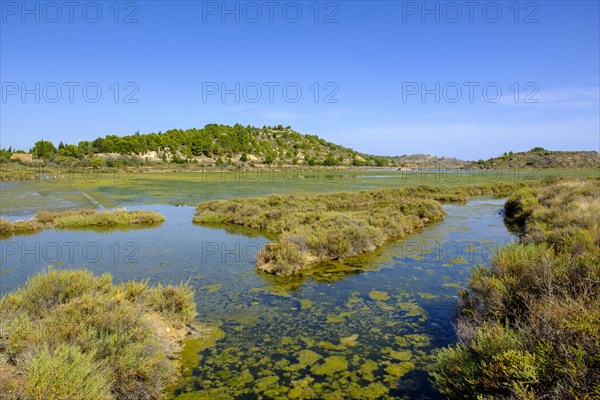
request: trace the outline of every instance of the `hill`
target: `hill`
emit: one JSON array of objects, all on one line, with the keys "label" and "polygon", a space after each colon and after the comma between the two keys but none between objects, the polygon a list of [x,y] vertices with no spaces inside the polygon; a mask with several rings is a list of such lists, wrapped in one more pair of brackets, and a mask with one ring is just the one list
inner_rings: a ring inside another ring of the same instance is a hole
[{"label": "hill", "polygon": [[513,152],[504,153],[502,157],[491,158],[487,160],[480,160],[466,165],[466,168],[489,168],[498,169],[521,168],[600,168],[600,154],[595,151],[552,151],[537,147],[526,152],[513,153]]},{"label": "hill", "polygon": [[415,154],[413,155],[407,155],[390,157],[392,165],[398,165],[398,169],[406,170],[425,169],[461,169],[470,162],[450,157],[439,157],[422,154]]},{"label": "hill", "polygon": [[[281,125],[274,127],[265,126],[261,128],[237,124],[233,126],[211,124],[199,129],[180,130],[176,129],[163,132],[122,136],[110,135],[90,141],[81,141],[76,145],[59,143],[58,148],[51,142],[42,140],[37,142],[30,152],[39,158],[58,164],[77,164],[93,166],[131,164],[139,165],[166,162],[183,163],[195,163],[220,166],[246,164],[324,165],[384,166],[389,165],[389,158],[364,154],[327,141],[315,135],[304,135]],[[6,158],[11,156],[4,150],[1,156]]]}]

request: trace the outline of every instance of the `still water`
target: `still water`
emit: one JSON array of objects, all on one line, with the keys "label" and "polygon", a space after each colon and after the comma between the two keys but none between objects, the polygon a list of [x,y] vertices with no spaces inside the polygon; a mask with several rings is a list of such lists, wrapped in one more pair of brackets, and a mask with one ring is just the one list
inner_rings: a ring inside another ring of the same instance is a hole
[{"label": "still water", "polygon": [[28,277],[52,265],[57,268],[84,267],[98,274],[108,272],[116,282],[133,279],[165,284],[189,281],[196,290],[198,320],[219,326],[214,347],[200,348],[189,342],[184,358],[190,368],[170,395],[176,399],[342,398],[388,398],[439,399],[426,375],[435,349],[455,341],[451,319],[458,290],[465,284],[474,265],[488,262],[494,248],[514,239],[504,225],[500,212],[504,200],[475,197],[468,204],[445,204],[446,219],[404,239],[387,244],[375,254],[342,263],[323,264],[320,272],[292,278],[278,278],[254,272],[254,255],[268,239],[250,230],[199,226],[192,223],[194,208],[186,206],[144,205],[127,208],[156,210],[166,215],[166,221],[156,228],[127,230],[49,230],[31,235],[2,238],[0,259],[0,295],[23,284]]}]

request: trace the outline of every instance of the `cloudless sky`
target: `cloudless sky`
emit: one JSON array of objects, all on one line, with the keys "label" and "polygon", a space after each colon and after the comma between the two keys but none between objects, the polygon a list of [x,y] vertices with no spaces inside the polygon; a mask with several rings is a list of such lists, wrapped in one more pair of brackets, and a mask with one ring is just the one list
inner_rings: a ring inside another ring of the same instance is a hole
[{"label": "cloudless sky", "polygon": [[77,2],[71,8],[63,2],[0,1],[1,146],[28,149],[40,138],[71,144],[109,134],[123,135],[199,127],[209,123],[292,126],[297,132],[317,134],[327,140],[371,154],[394,155],[421,153],[470,159],[488,158],[509,151],[524,151],[536,146],[557,150],[600,150],[600,10],[598,1],[477,2],[471,9],[467,2],[392,2],[326,1],[287,2],[115,1]]}]

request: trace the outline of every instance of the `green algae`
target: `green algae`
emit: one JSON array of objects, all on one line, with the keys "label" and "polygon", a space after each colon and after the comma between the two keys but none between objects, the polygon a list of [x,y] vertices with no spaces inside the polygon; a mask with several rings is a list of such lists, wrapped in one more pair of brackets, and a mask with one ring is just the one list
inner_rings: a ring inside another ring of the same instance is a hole
[{"label": "green algae", "polygon": [[294,381],[292,389],[287,393],[288,399],[311,399],[315,398],[315,391],[310,385],[314,382],[314,378],[308,376],[302,379]]},{"label": "green algae", "polygon": [[253,288],[249,290],[249,293],[254,294],[266,294],[278,297],[286,298],[290,298],[292,296],[291,295],[287,289],[283,287],[279,286],[271,286],[273,287],[264,288],[256,287],[258,288]]},{"label": "green algae", "polygon": [[427,313],[420,306],[413,302],[409,301],[401,301],[403,302],[398,302],[397,305],[400,309],[406,312],[406,316],[409,317],[416,317],[418,316],[423,318],[427,318]]},{"label": "green algae", "polygon": [[371,360],[366,360],[362,366],[360,367],[359,372],[362,376],[363,379],[371,382],[375,380],[375,378],[373,372],[377,370],[379,366],[375,361]]},{"label": "green algae", "polygon": [[307,299],[300,299],[301,308],[304,310],[311,309],[314,305],[315,304],[311,301]]},{"label": "green algae", "polygon": [[345,358],[341,356],[330,356],[325,359],[324,363],[315,365],[311,368],[311,372],[318,375],[324,375],[331,376],[337,373],[348,369],[348,364]]},{"label": "green algae", "polygon": [[199,288],[202,289],[209,291],[207,292],[209,293],[214,293],[221,289],[222,285],[220,284],[214,284],[212,285],[206,285]]},{"label": "green algae", "polygon": [[369,293],[369,297],[374,300],[385,301],[389,300],[390,299],[389,295],[385,292],[381,291],[376,291],[374,290]]},{"label": "green algae", "polygon": [[457,283],[446,283],[442,285],[443,287],[460,288],[461,288],[461,285]]},{"label": "green algae", "polygon": [[340,323],[345,321],[345,318],[350,316],[354,314],[354,311],[346,311],[348,312],[343,312],[336,314],[332,313],[328,313],[326,316],[326,322],[329,323]]},{"label": "green algae", "polygon": [[412,362],[405,361],[400,363],[391,363],[385,368],[385,372],[391,377],[395,378],[399,378],[403,376],[410,371],[416,367]]},{"label": "green algae", "polygon": [[229,379],[234,375],[232,371],[228,370],[220,370],[216,372],[216,374],[221,380],[225,381]]},{"label": "green algae", "polygon": [[293,338],[288,336],[283,336],[280,340],[280,344],[282,345],[286,345],[293,344],[297,340]]},{"label": "green algae", "polygon": [[344,317],[339,315],[340,314],[333,314],[331,313],[326,315],[326,323],[339,323],[344,322]]},{"label": "green algae", "polygon": [[435,299],[439,297],[439,295],[429,294],[431,293],[418,292],[419,297],[423,299]]},{"label": "green algae", "polygon": [[255,382],[255,391],[261,392],[266,390],[270,387],[274,386],[278,383],[279,379],[279,377],[275,375],[270,375],[257,379]]},{"label": "green algae", "polygon": [[298,354],[298,363],[290,365],[288,368],[292,370],[297,370],[305,368],[311,366],[321,359],[322,357],[321,355],[313,351],[308,349],[303,349]]},{"label": "green algae", "polygon": [[389,389],[384,385],[380,382],[375,382],[370,384],[366,386],[361,386],[353,382],[348,385],[347,391],[349,395],[347,398],[355,399],[360,400],[371,400],[380,399],[388,393]]},{"label": "green algae", "polygon": [[218,341],[224,337],[223,331],[217,326],[212,326],[205,324],[194,326],[196,333],[184,340],[180,356],[184,370],[184,374],[191,373],[191,369],[198,365],[201,359],[200,352],[208,348],[216,345]]},{"label": "green algae", "polygon": [[424,334],[408,334],[403,337],[408,341],[408,343],[411,345],[415,347],[426,347],[430,345],[430,339],[428,335]]},{"label": "green algae", "polygon": [[382,310],[387,311],[392,311],[396,308],[394,306],[384,303],[380,301],[377,301],[377,306],[381,308]]},{"label": "green algae", "polygon": [[240,374],[226,381],[226,384],[229,386],[238,387],[242,387],[254,381],[254,377],[253,376],[248,369],[244,369]]},{"label": "green algae", "polygon": [[247,326],[255,324],[260,316],[260,312],[242,310],[244,311],[239,311],[231,312],[223,316],[223,318],[229,321],[233,321],[242,325]]},{"label": "green algae", "polygon": [[382,350],[382,353],[385,354],[389,355],[392,359],[394,359],[398,361],[407,361],[411,359],[412,357],[412,352],[409,350],[403,350],[397,351],[390,348],[386,348]]},{"label": "green algae", "polygon": [[344,350],[345,348],[345,346],[341,344],[340,345],[336,345],[328,341],[322,341],[318,343],[319,347],[320,347],[327,350]]},{"label": "green algae", "polygon": [[357,340],[359,336],[358,334],[354,334],[347,337],[341,338],[340,340],[340,344],[345,346],[348,347],[352,347],[356,345],[357,344]]}]

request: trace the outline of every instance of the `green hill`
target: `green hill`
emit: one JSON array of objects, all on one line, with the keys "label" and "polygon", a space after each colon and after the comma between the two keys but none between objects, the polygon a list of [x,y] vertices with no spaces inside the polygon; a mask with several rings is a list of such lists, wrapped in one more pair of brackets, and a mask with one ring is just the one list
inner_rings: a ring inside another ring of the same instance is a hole
[{"label": "green hill", "polygon": [[[181,163],[198,163],[204,165],[238,165],[242,164],[326,165],[386,166],[391,159],[383,157],[367,155],[324,140],[315,135],[303,135],[287,127],[282,126],[257,128],[252,126],[244,126],[237,124],[233,126],[210,124],[201,129],[171,130],[164,132],[131,135],[122,137],[111,135],[91,141],[81,141],[77,145],[60,143],[57,147],[50,141],[38,141],[30,151],[35,157],[59,164],[67,164],[78,163],[84,165],[104,164],[111,166],[122,164],[148,164],[166,162]],[[11,156],[4,151],[2,157],[6,158]]]}]

